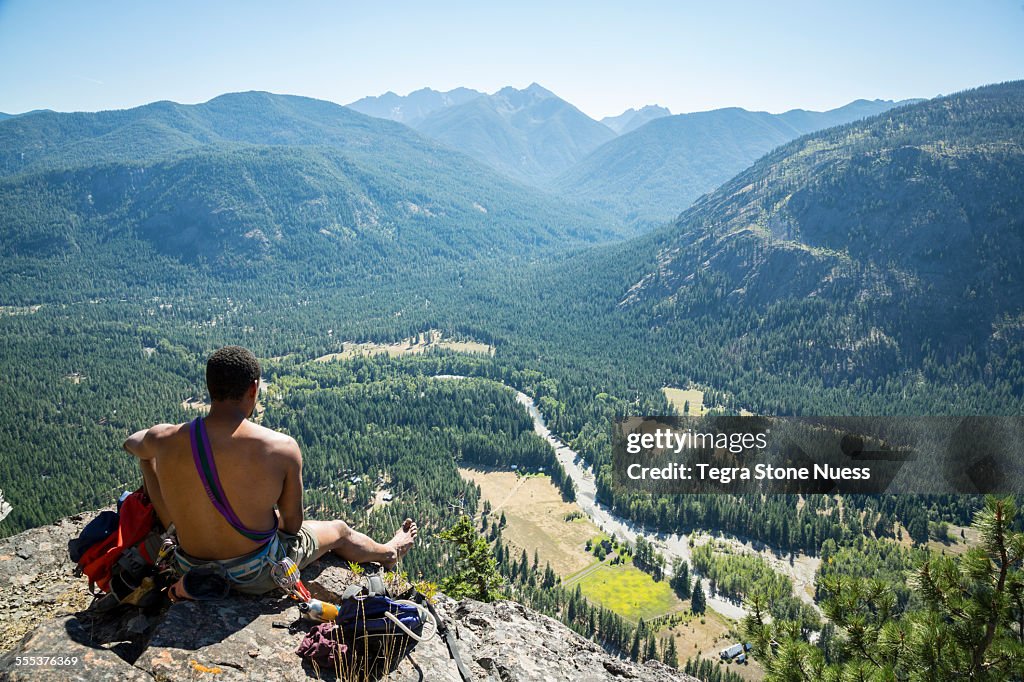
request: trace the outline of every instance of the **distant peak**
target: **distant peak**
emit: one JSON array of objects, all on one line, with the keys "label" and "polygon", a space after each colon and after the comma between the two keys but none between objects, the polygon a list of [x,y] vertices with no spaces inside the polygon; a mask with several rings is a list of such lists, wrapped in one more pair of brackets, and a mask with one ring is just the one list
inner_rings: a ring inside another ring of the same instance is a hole
[{"label": "distant peak", "polygon": [[553,93],[535,82],[521,90],[511,86],[506,86],[495,93],[496,96],[505,97],[520,97],[523,95],[527,95],[537,99],[556,97]]},{"label": "distant peak", "polygon": [[663,107],[659,105],[655,104],[650,104],[644,106],[638,110],[638,113],[660,113],[666,115],[666,116],[671,115],[671,111],[667,107]]},{"label": "distant peak", "polygon": [[300,99],[296,96],[279,95],[265,91],[252,90],[236,92],[225,93],[211,99],[202,104],[222,104],[226,102],[257,102],[273,100],[283,100],[289,98]]},{"label": "distant peak", "polygon": [[604,117],[600,122],[618,134],[624,134],[644,125],[649,122],[658,119],[671,116],[670,110],[657,104],[648,104],[639,109],[631,108],[616,116]]},{"label": "distant peak", "polygon": [[244,98],[267,97],[273,96],[269,91],[251,90],[247,91],[242,91],[225,93],[213,98],[208,101],[214,101],[224,99]]}]

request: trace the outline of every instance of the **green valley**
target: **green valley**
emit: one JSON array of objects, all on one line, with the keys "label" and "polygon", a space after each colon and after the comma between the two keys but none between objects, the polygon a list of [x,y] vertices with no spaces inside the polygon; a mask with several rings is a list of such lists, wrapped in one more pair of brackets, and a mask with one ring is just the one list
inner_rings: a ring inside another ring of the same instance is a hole
[{"label": "green valley", "polygon": [[[0,487],[12,510],[0,523],[3,537],[112,502],[117,492],[137,485],[138,471],[119,445],[129,433],[154,423],[186,421],[207,403],[202,371],[208,353],[224,344],[245,344],[260,358],[266,387],[260,420],[294,437],[303,451],[307,515],[342,517],[373,534],[389,533],[406,515],[419,520],[422,541],[401,568],[435,583],[456,573],[455,553],[441,534],[465,514],[489,544],[505,594],[554,617],[613,651],[637,660],[677,650],[679,666],[749,635],[759,666],[727,665],[749,679],[782,680],[801,664],[825,679],[913,679],[906,666],[930,666],[925,628],[948,638],[948,680],[983,658],[992,672],[975,679],[1017,679],[1021,636],[1020,522],[1011,503],[967,495],[671,496],[624,491],[611,484],[611,423],[616,417],[720,410],[775,415],[1020,415],[1024,410],[1024,206],[1024,82],[1009,82],[915,103],[788,141],[737,173],[722,165],[723,181],[673,221],[636,238],[611,209],[582,207],[550,191],[512,182],[483,164],[401,125],[314,100],[257,93],[226,95],[197,106],[161,102],[131,110],[93,114],[34,113],[0,120]],[[423,121],[457,115],[472,99],[427,113]],[[619,143],[673,119],[663,116],[614,141]],[[989,643],[968,640],[988,625]],[[863,652],[874,647],[885,653],[881,663]]]}]

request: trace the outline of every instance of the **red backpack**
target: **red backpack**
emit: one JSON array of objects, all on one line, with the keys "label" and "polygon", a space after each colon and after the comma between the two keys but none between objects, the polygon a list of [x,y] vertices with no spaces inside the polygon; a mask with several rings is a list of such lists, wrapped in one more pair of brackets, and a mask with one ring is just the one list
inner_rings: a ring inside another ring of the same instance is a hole
[{"label": "red backpack", "polygon": [[104,539],[89,547],[81,556],[77,563],[79,571],[90,579],[90,588],[95,585],[104,592],[110,592],[110,583],[115,567],[125,551],[136,547],[146,562],[151,565],[156,562],[157,557],[151,554],[152,550],[145,541],[156,525],[156,516],[151,502],[143,490],[139,489],[125,498],[119,508],[117,529]]}]

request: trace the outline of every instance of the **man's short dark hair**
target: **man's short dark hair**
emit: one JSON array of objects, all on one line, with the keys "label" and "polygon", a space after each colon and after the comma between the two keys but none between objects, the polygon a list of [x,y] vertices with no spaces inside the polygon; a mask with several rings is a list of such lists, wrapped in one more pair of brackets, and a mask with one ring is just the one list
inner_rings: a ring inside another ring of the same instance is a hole
[{"label": "man's short dark hair", "polygon": [[216,401],[241,399],[253,382],[258,380],[261,375],[260,367],[257,359],[251,351],[239,346],[226,346],[215,351],[208,359],[206,371],[206,380],[211,400]]}]

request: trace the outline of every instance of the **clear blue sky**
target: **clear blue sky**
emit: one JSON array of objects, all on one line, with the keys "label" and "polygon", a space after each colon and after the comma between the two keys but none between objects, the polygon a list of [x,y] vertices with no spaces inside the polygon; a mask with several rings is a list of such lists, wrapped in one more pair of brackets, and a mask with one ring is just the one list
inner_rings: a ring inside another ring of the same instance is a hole
[{"label": "clear blue sky", "polygon": [[17,113],[42,107],[63,111],[123,108],[163,99],[195,104],[226,92],[255,89],[316,97],[342,103],[391,90],[401,94],[426,86],[444,90],[463,85],[490,93],[506,85],[524,87],[535,80],[597,119],[648,103],[664,104],[677,113],[732,106],[777,112],[792,108],[827,109],[857,98],[897,99],[933,96],[987,83],[1024,78],[1024,6],[1022,0],[838,1],[564,2],[557,0],[505,2],[364,2],[96,1],[0,0],[0,112]]}]

